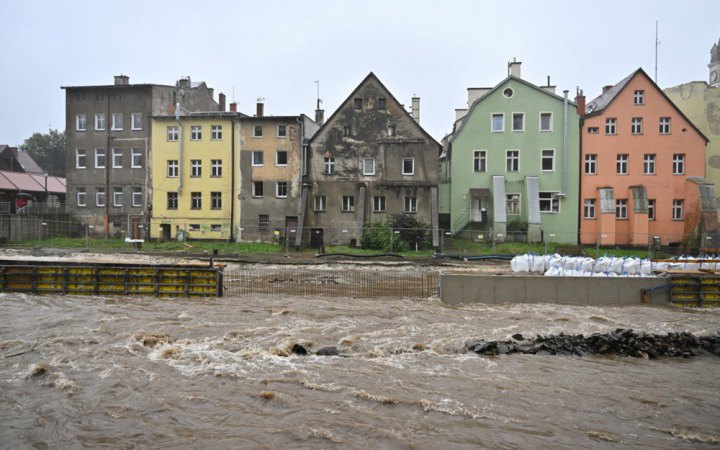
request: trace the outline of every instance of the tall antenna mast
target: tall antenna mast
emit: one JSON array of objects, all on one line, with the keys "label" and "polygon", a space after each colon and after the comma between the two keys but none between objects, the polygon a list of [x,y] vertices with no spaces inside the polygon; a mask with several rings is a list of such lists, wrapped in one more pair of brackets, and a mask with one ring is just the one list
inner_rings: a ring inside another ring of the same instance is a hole
[{"label": "tall antenna mast", "polygon": [[656,19],[656,26],[655,47],[655,80],[654,80],[657,85],[658,79],[658,47],[660,43],[658,39],[658,22]]},{"label": "tall antenna mast", "polygon": [[320,98],[320,90],[319,85],[320,87],[320,82],[321,81],[317,80],[313,82],[316,84],[317,84],[317,105],[316,109],[320,110],[320,104],[322,101]]}]

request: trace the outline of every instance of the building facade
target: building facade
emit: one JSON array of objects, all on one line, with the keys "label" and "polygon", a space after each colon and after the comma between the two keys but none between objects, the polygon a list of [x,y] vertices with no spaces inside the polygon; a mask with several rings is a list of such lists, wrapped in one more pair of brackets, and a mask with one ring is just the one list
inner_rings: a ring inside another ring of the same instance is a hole
[{"label": "building facade", "polygon": [[359,245],[364,225],[378,221],[383,222],[392,215],[410,214],[433,229],[433,245],[438,246],[438,160],[440,145],[419,124],[419,99],[413,98],[413,116],[395,98],[374,74],[370,73],[345,100],[310,140],[307,167],[301,199],[304,213],[299,221],[301,234],[304,228],[313,239],[320,234],[323,244]]},{"label": "building facade", "polygon": [[190,111],[218,111],[218,105],[213,99],[213,91],[202,82],[194,83],[188,78],[181,79],[173,86],[150,84],[130,84],[129,77],[119,74],[112,85],[80,86],[63,86],[66,93],[66,156],[68,195],[67,206],[70,213],[81,222],[94,225],[95,232],[109,236],[129,236],[137,238],[148,236],[142,230],[148,226],[152,182],[149,164],[151,150],[151,116],[164,114],[173,115],[177,104],[183,113]]},{"label": "building facade", "polygon": [[705,180],[705,146],[708,141],[701,131],[683,114],[641,68],[613,86],[605,86],[602,94],[587,104],[581,94],[577,99],[579,112],[585,112],[582,121],[581,228],[581,242],[585,244],[646,246],[656,236],[660,237],[663,245],[684,242],[697,231],[703,212],[700,200],[702,191],[706,198],[714,189]]},{"label": "building facade", "polygon": [[578,165],[579,156],[578,117],[575,104],[566,97],[555,95],[555,85],[539,87],[521,79],[520,62],[511,62],[509,66],[509,76],[493,88],[468,88],[468,108],[457,110],[453,133],[446,137],[442,159],[443,192],[441,210],[449,212],[450,218],[446,223],[453,234],[471,229],[473,239],[503,241],[510,237],[534,242],[545,241],[568,243],[577,243],[577,213],[579,182]]}]

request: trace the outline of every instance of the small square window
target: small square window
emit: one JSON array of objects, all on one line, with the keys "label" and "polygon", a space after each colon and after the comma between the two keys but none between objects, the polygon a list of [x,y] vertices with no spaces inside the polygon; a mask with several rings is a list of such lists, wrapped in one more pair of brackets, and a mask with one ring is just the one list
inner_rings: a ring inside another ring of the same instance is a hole
[{"label": "small square window", "polygon": [[261,138],[263,135],[263,129],[262,125],[255,125],[253,128],[253,137],[256,138]]},{"label": "small square window", "polygon": [[587,133],[590,134],[599,134],[599,127],[588,127],[587,129]]},{"label": "small square window", "polygon": [[286,198],[288,195],[288,183],[285,181],[278,181],[280,182],[276,182],[276,197],[279,198]]},{"label": "small square window", "polygon": [[288,152],[284,150],[277,150],[276,153],[276,165],[279,166],[287,166],[288,162]]},{"label": "small square window", "polygon": [[188,231],[195,232],[200,231],[200,225],[198,224],[188,224]]},{"label": "small square window", "polygon": [[277,137],[281,138],[285,138],[287,135],[287,126],[283,124],[279,124],[281,125],[277,125]]},{"label": "small square window", "polygon": [[257,150],[252,152],[252,165],[255,166],[263,166],[264,164],[264,152],[259,150]]},{"label": "small square window", "polygon": [[414,158],[403,158],[403,169],[402,174],[405,175],[414,175]]},{"label": "small square window", "polygon": [[556,192],[539,192],[539,201],[540,211],[544,213],[559,213],[559,200]]},{"label": "small square window", "polygon": [[635,105],[640,105],[644,104],[644,90],[635,90],[633,99]]},{"label": "small square window", "polygon": [[363,99],[361,98],[354,98],[354,109],[358,110],[362,110],[363,106]]}]

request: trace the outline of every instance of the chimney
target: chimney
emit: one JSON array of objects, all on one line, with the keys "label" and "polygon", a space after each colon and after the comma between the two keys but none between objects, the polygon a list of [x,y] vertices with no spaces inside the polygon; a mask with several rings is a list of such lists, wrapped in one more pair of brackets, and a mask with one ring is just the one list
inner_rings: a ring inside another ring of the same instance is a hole
[{"label": "chimney", "polygon": [[176,87],[181,88],[190,88],[191,80],[189,76],[185,77],[181,77],[176,83]]},{"label": "chimney", "polygon": [[225,94],[221,92],[220,94],[219,92],[219,98],[218,102],[219,106],[219,111],[225,111],[226,103],[226,98]]},{"label": "chimney", "polygon": [[315,121],[318,126],[322,126],[324,122],[324,110],[322,109],[316,109],[315,112]]},{"label": "chimney", "polygon": [[233,102],[229,104],[230,110],[232,112],[237,112],[237,103],[235,102]]},{"label": "chimney", "polygon": [[509,75],[511,75],[517,78],[521,78],[521,62],[516,61],[514,57],[512,62],[508,63],[508,67]]},{"label": "chimney", "polygon": [[123,75],[122,74],[114,76],[114,85],[118,86],[125,85],[129,85],[129,76]]},{"label": "chimney", "polygon": [[555,85],[551,85],[550,76],[547,76],[547,85],[541,87],[544,91],[555,95],[556,87]]},{"label": "chimney", "polygon": [[613,87],[613,85],[605,85],[602,92],[603,94],[607,92],[607,91]]},{"label": "chimney", "polygon": [[264,117],[264,104],[262,101],[258,101],[256,107],[256,116],[259,117]]},{"label": "chimney", "polygon": [[576,93],[575,102],[577,105],[577,114],[582,118],[585,114],[585,103],[586,99],[582,90],[578,88]]},{"label": "chimney", "polygon": [[213,98],[214,96],[214,88],[207,88],[210,98]]},{"label": "chimney", "polygon": [[415,96],[413,98],[412,96],[411,107],[411,115],[414,120],[419,123],[420,121],[420,98]]}]

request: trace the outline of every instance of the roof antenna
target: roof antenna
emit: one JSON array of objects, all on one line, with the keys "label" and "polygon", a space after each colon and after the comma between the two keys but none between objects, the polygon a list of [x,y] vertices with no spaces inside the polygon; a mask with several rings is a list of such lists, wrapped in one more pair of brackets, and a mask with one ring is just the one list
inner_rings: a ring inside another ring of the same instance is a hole
[{"label": "roof antenna", "polygon": [[656,26],[655,47],[655,82],[657,85],[658,79],[658,47],[660,43],[658,39],[658,22],[656,19]]},{"label": "roof antenna", "polygon": [[322,102],[322,100],[320,98],[320,87],[319,89],[320,84],[319,80],[314,81],[314,82],[317,86],[317,105],[316,109],[320,110],[320,105]]}]

